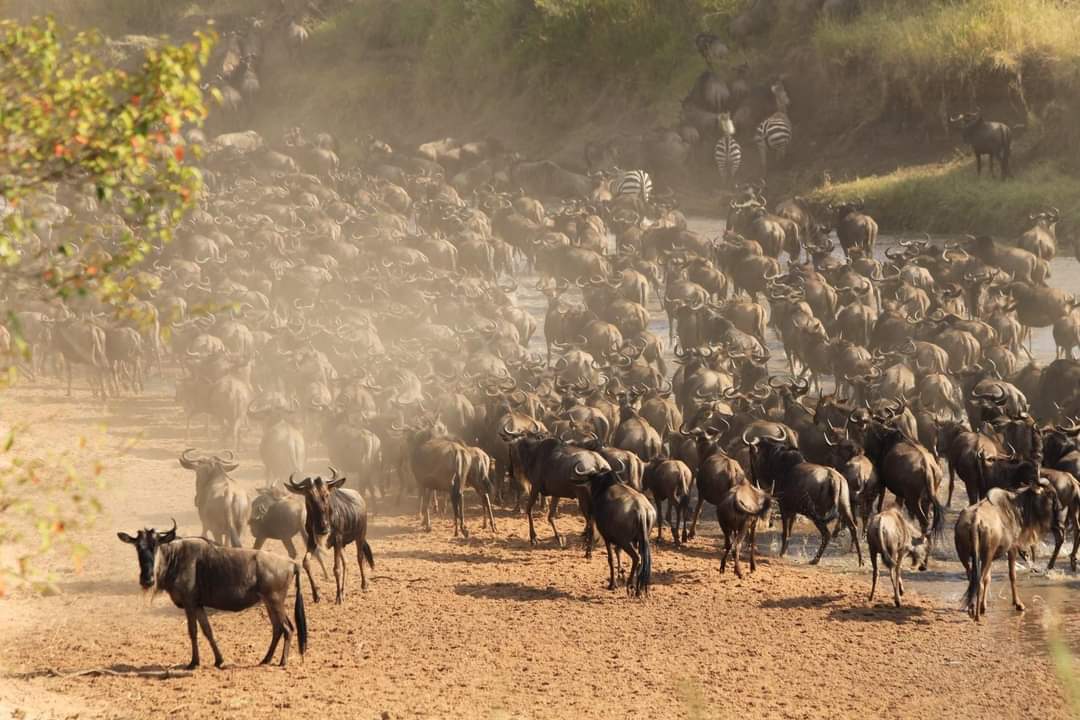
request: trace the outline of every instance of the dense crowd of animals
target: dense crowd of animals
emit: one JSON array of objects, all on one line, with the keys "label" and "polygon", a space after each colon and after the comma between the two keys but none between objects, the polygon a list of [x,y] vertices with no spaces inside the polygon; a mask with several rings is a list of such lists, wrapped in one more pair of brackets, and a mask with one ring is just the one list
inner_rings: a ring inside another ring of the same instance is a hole
[{"label": "dense crowd of animals", "polygon": [[[346,592],[346,546],[355,545],[363,588],[375,555],[367,540],[368,506],[392,506],[415,496],[424,530],[441,500],[452,513],[454,534],[468,535],[466,492],[480,500],[483,528],[496,529],[495,504],[525,511],[535,545],[534,509],[544,502],[556,543],[565,543],[556,523],[560,499],[576,500],[586,521],[586,556],[599,533],[607,550],[610,584],[640,596],[649,590],[653,547],[668,527],[675,546],[693,541],[704,504],[713,505],[725,542],[720,565],[743,577],[743,548],[754,571],[757,524],[779,515],[782,556],[800,515],[821,533],[815,564],[840,532],[861,564],[865,537],[876,587],[879,560],[889,569],[897,606],[904,589],[899,567],[908,556],[924,570],[942,534],[958,477],[970,503],[955,523],[955,547],[968,574],[967,608],[976,620],[984,612],[991,562],[1007,556],[1016,607],[1015,560],[1052,536],[1052,568],[1070,531],[1073,572],[1080,540],[1080,318],[1075,297],[1049,285],[1060,211],[1047,207],[1031,215],[1031,228],[1014,240],[970,236],[948,244],[909,238],[877,255],[878,225],[859,200],[827,207],[796,197],[770,204],[764,182],[735,186],[721,237],[691,231],[670,194],[656,193],[647,170],[618,168],[612,146],[589,143],[582,174],[548,161],[527,161],[495,141],[443,139],[403,150],[369,137],[353,161],[343,161],[335,137],[292,129],[276,141],[249,130],[189,138],[204,146],[205,193],[169,243],[131,272],[137,290],[121,311],[85,299],[59,303],[25,279],[8,299],[21,338],[31,351],[27,375],[63,372],[71,395],[74,368],[83,368],[95,398],[143,392],[149,375],[172,381],[188,445],[211,445],[211,423],[223,428],[227,451],[182,450],[178,462],[193,474],[204,541],[148,529],[120,538],[137,549],[142,587],[164,591],[186,612],[195,666],[199,627],[222,663],[204,608],[239,610],[264,601],[274,630],[267,663],[284,636],[283,665],[294,632],[303,653],[308,638],[300,588],[301,567],[319,601],[310,560],[332,551],[337,603]],[[733,183],[741,156],[734,129],[750,118],[764,166],[791,138],[784,84],[727,86],[709,69],[684,103],[684,121],[710,142],[717,165]],[[65,239],[88,231],[101,246],[126,230],[123,217],[61,187],[32,203],[35,248],[64,247],[52,259],[62,267],[86,262],[83,249]],[[241,447],[257,444],[267,482],[252,498],[231,476]],[[964,138],[1008,169],[1008,133],[993,127]],[[226,44],[227,78],[257,81],[243,38]],[[1059,357],[1044,367],[1029,353],[1032,329],[1052,327]],[[314,448],[330,462],[330,477],[305,475]],[[546,297],[546,312],[534,313],[519,303],[526,290]],[[701,36],[697,45],[710,62],[724,55],[715,38]],[[281,541],[297,565],[260,549],[268,539]],[[769,333],[785,353],[770,368]],[[297,592],[292,620],[283,607],[290,584]],[[663,312],[669,337],[650,330]],[[240,548],[248,529],[256,548]]]}]

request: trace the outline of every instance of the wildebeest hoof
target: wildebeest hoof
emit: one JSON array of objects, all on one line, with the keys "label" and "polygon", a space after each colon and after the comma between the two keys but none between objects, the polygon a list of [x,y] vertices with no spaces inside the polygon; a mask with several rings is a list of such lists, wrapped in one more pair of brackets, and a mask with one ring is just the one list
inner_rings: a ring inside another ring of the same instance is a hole
[{"label": "wildebeest hoof", "polygon": [[184,667],[187,671],[192,671],[199,667],[199,661],[193,661]]},{"label": "wildebeest hoof", "polygon": [[918,567],[918,572],[923,572],[927,571],[928,567],[925,563]]},{"label": "wildebeest hoof", "polygon": [[1021,602],[1017,602],[1014,606],[1017,611],[1023,612],[1025,609],[1025,605]]}]

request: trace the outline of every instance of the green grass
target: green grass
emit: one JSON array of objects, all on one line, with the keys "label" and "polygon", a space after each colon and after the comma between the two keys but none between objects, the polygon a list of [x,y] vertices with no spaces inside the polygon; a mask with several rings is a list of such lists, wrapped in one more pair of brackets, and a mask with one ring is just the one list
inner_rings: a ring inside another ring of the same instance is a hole
[{"label": "green grass", "polygon": [[938,233],[986,233],[998,236],[1021,233],[1029,224],[1028,215],[1047,205],[1057,206],[1067,220],[1080,220],[1080,179],[1064,174],[1050,162],[1028,167],[1008,182],[987,178],[985,163],[983,178],[977,178],[971,160],[958,160],[950,163],[906,167],[886,175],[873,176],[819,188],[811,195],[816,200],[833,202],[861,198],[884,232],[901,230]]}]

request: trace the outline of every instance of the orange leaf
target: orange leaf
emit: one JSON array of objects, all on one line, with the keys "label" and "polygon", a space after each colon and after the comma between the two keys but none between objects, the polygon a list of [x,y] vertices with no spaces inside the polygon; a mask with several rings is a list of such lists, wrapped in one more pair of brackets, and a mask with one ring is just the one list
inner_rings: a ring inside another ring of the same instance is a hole
[{"label": "orange leaf", "polygon": [[63,156],[65,151],[63,144],[57,143],[54,148],[54,157],[58,158]]},{"label": "orange leaf", "polygon": [[184,158],[185,150],[183,146],[176,146],[174,149],[174,156],[178,162],[182,162]]}]

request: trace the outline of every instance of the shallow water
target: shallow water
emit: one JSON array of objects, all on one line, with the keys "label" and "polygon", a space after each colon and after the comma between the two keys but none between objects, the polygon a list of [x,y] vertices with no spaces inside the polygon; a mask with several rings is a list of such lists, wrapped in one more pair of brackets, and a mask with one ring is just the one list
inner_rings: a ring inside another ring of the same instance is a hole
[{"label": "shallow water", "polygon": [[[1021,643],[1035,654],[1046,653],[1048,638],[1062,636],[1075,651],[1080,652],[1080,574],[1069,571],[1067,554],[1072,542],[1071,535],[1063,546],[1057,569],[1049,573],[1034,573],[1025,563],[1018,566],[1018,586],[1027,612],[1017,613],[1011,606],[1006,565],[994,563],[986,623],[1000,640]],[[905,588],[936,597],[958,608],[967,582],[954,550],[951,529],[964,502],[955,497],[949,510],[944,540],[935,547],[930,570],[922,573],[904,567]],[[520,277],[517,302],[536,317],[538,330],[528,346],[531,352],[544,352],[543,320],[548,301],[535,287],[537,277],[525,275]],[[861,574],[867,578],[866,591],[869,592],[869,566],[859,569],[855,555],[847,553],[848,538],[845,533],[840,542],[832,542],[821,565],[837,572]],[[1071,256],[1058,257],[1051,262],[1051,285],[1080,295],[1080,264]],[[815,530],[799,524],[788,554],[798,562],[807,562],[816,552],[819,540]],[[1050,327],[1033,331],[1032,351],[1036,359],[1044,365],[1055,358],[1056,348]],[[651,317],[650,330],[665,341],[666,353],[670,356],[667,318],[656,296],[649,296],[648,307]],[[724,220],[691,216],[688,227],[707,236],[719,236],[724,232]],[[770,367],[776,373],[786,373],[783,346],[778,336],[768,331],[767,344],[771,354]],[[771,553],[779,552],[779,537],[771,530],[758,536],[761,549]],[[891,603],[891,586],[886,572],[879,579],[875,603]],[[884,260],[884,251],[908,235],[879,236],[874,255]],[[1043,569],[1052,549],[1044,543],[1038,554],[1037,569]],[[565,296],[567,301],[580,302],[580,293],[575,289]],[[842,256],[837,243],[836,255]]]}]

